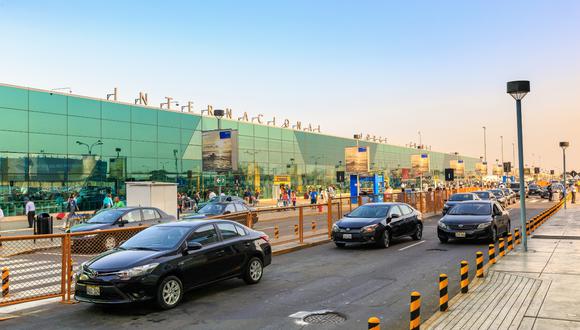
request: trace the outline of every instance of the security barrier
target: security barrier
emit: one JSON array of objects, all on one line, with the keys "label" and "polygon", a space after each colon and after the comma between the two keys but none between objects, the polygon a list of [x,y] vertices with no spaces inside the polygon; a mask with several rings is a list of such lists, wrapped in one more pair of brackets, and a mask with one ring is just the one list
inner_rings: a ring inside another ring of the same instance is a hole
[{"label": "security barrier", "polygon": [[490,264],[495,264],[495,245],[493,244],[489,244],[488,259]]},{"label": "security barrier", "polygon": [[514,250],[513,249],[513,240],[512,233],[510,232],[508,232],[507,245],[507,247],[508,251]]},{"label": "security barrier", "polygon": [[419,330],[420,328],[420,312],[421,300],[421,296],[419,292],[415,291],[411,293],[410,306],[410,330]]},{"label": "security barrier", "polygon": [[464,260],[465,261],[461,261],[460,266],[460,281],[461,293],[468,293],[469,287],[469,279],[468,266],[468,262]]},{"label": "security barrier", "polygon": [[445,274],[440,274],[439,279],[439,309],[442,313],[443,312],[448,310],[448,276]]},{"label": "security barrier", "polygon": [[483,253],[479,251],[477,252],[476,253],[476,277],[481,278],[485,277],[484,276],[483,264],[484,262]]},{"label": "security barrier", "polygon": [[380,319],[376,317],[370,317],[368,320],[368,329],[371,330],[380,330]]},{"label": "security barrier", "polygon": [[519,228],[515,228],[514,233],[515,231],[515,245],[519,245],[521,243],[520,238],[520,233]]},{"label": "security barrier", "polygon": [[505,245],[504,240],[503,238],[499,238],[499,257],[504,257],[505,255]]}]

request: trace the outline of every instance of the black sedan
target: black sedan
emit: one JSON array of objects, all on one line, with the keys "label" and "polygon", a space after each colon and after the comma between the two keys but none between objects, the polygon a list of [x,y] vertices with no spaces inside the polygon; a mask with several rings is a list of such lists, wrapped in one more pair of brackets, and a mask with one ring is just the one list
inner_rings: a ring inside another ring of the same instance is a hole
[{"label": "black sedan", "polygon": [[251,208],[244,204],[232,201],[227,202],[215,202],[207,204],[201,208],[198,212],[184,216],[183,216],[182,220],[195,220],[224,215],[220,218],[236,221],[239,223],[247,225],[247,217],[248,213],[251,213],[252,221],[253,224],[257,223],[259,219],[256,212]]},{"label": "black sedan", "polygon": [[334,224],[332,230],[332,238],[338,248],[342,248],[348,243],[359,243],[374,244],[380,247],[385,248],[389,246],[392,239],[404,236],[410,236],[416,240],[421,240],[423,227],[421,213],[405,203],[368,203],[357,208]]},{"label": "black sedan", "polygon": [[442,214],[445,215],[452,207],[461,202],[466,201],[478,200],[480,199],[477,194],[471,193],[457,193],[450,196],[449,200],[446,200],[442,210]]},{"label": "black sedan", "polygon": [[[118,243],[126,239],[127,232],[114,232],[98,233],[103,230],[122,228],[147,226],[151,226],[163,223],[172,222],[177,219],[173,216],[168,214],[157,208],[151,207],[126,207],[122,208],[115,208],[105,209],[100,211],[85,223],[79,224],[72,227],[66,231],[71,233],[72,247],[75,252],[87,252],[104,251],[116,247]],[[90,231],[91,233],[83,234]]]},{"label": "black sedan", "polygon": [[499,233],[505,236],[510,231],[511,221],[509,215],[497,201],[472,201],[470,202],[464,202],[455,206],[449,213],[439,220],[437,232],[439,240],[443,243],[447,242],[451,239],[488,239],[493,242],[497,240]]},{"label": "black sedan", "polygon": [[155,300],[158,306],[163,309],[173,308],[180,302],[185,291],[207,284],[236,277],[241,278],[248,284],[258,283],[263,275],[263,268],[271,263],[272,252],[267,235],[231,221],[223,220],[177,222],[153,226],[140,232],[115,249],[108,251],[82,264],[76,276],[75,299],[79,301],[101,304],[115,304],[149,300]]}]

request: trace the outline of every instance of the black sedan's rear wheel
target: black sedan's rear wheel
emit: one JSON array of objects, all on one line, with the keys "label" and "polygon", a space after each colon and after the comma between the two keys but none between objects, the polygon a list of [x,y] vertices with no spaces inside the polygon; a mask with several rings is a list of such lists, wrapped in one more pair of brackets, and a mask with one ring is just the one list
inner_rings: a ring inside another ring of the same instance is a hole
[{"label": "black sedan's rear wheel", "polygon": [[258,283],[261,279],[263,275],[263,265],[262,261],[258,258],[257,257],[253,257],[248,263],[244,272],[244,276],[243,277],[244,281],[248,284],[254,284]]},{"label": "black sedan's rear wheel", "polygon": [[162,280],[158,287],[156,300],[159,307],[166,310],[175,307],[181,300],[183,296],[183,287],[182,283],[178,277],[174,276],[168,276]]},{"label": "black sedan's rear wheel", "polygon": [[417,223],[416,226],[415,233],[411,236],[413,240],[421,240],[422,238],[422,233],[423,227],[421,223]]},{"label": "black sedan's rear wheel", "polygon": [[376,243],[378,247],[383,248],[387,248],[390,246],[391,236],[388,230],[384,230],[382,234],[380,236]]}]

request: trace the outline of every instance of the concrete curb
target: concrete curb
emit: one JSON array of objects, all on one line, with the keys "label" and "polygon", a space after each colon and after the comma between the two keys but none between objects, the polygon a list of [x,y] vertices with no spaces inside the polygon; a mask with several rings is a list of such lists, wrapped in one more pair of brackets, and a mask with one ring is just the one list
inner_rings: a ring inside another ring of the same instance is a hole
[{"label": "concrete curb", "polygon": [[292,247],[275,251],[272,252],[273,256],[276,256],[285,254],[301,250],[308,248],[313,247],[331,242],[331,239],[324,239],[324,240],[308,243],[306,243]]}]

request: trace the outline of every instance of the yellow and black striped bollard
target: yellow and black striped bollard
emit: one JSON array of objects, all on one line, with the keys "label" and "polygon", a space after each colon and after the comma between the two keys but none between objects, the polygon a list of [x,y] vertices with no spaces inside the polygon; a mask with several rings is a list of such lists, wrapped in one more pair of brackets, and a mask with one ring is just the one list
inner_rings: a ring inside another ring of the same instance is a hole
[{"label": "yellow and black striped bollard", "polygon": [[421,296],[419,292],[415,291],[411,293],[410,308],[410,330],[419,330],[421,321],[420,320],[420,312],[421,300]]},{"label": "yellow and black striped bollard", "polygon": [[483,266],[484,260],[483,253],[479,251],[477,252],[476,253],[476,277],[481,278],[485,277],[484,276]]},{"label": "yellow and black striped bollard", "polygon": [[442,312],[447,311],[448,307],[448,276],[445,274],[440,274],[439,279],[439,304],[440,308],[438,309]]},{"label": "yellow and black striped bollard", "polygon": [[274,228],[274,235],[275,239],[279,239],[279,227],[276,225]]},{"label": "yellow and black striped bollard", "polygon": [[297,237],[299,234],[299,227],[296,223],[294,226],[294,233]]},{"label": "yellow and black striped bollard", "polygon": [[314,221],[312,221],[311,226],[311,228],[313,232],[316,231],[316,222]]},{"label": "yellow and black striped bollard", "polygon": [[370,317],[368,320],[368,329],[371,330],[380,330],[380,319],[377,317]]},{"label": "yellow and black striped bollard", "polygon": [[1,286],[2,292],[2,297],[7,297],[9,294],[9,269],[8,267],[4,267],[2,268],[1,279],[2,279],[1,283],[2,287]]},{"label": "yellow and black striped bollard", "polygon": [[501,238],[499,240],[499,255],[500,257],[504,257],[505,255],[505,245],[504,240],[505,239]]},{"label": "yellow and black striped bollard", "polygon": [[509,251],[513,250],[513,240],[512,233],[510,232],[508,233],[507,244],[507,250]]},{"label": "yellow and black striped bollard", "polygon": [[493,244],[489,244],[489,249],[488,253],[489,261],[490,264],[495,264],[496,260],[495,259],[495,245]]},{"label": "yellow and black striped bollard", "polygon": [[521,243],[520,239],[520,235],[519,228],[515,228],[515,245],[517,245]]},{"label": "yellow and black striped bollard", "polygon": [[468,269],[468,262],[466,261],[461,261],[460,266],[460,281],[461,293],[468,293],[469,280]]}]

